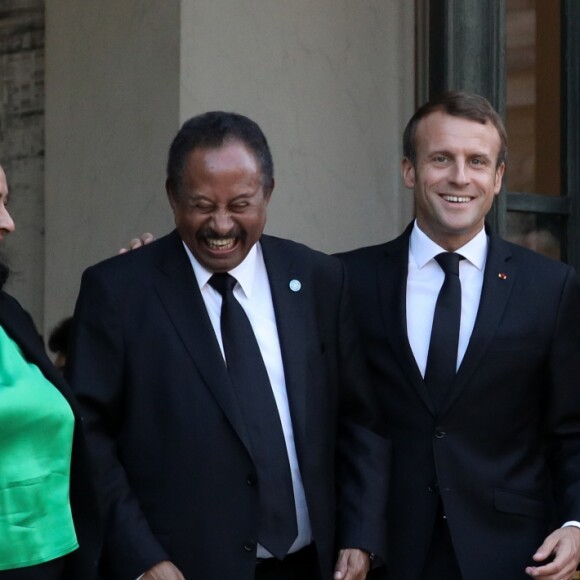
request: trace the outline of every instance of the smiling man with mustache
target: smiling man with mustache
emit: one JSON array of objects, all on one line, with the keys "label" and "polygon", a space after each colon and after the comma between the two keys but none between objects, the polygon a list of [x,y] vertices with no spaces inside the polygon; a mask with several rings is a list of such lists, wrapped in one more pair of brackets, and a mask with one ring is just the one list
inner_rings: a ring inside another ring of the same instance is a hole
[{"label": "smiling man with mustache", "polygon": [[98,264],[85,272],[75,313],[74,334],[70,356],[70,377],[84,411],[86,431],[95,458],[96,478],[108,524],[101,566],[103,577],[112,580],[178,580],[199,578],[205,580],[363,580],[369,568],[370,554],[384,555],[388,444],[374,432],[378,414],[348,302],[344,269],[340,261],[290,241],[262,235],[274,184],[272,159],[264,134],[252,120],[234,113],[212,112],[188,120],[175,137],[169,153],[166,187],[177,230],[141,249]]}]

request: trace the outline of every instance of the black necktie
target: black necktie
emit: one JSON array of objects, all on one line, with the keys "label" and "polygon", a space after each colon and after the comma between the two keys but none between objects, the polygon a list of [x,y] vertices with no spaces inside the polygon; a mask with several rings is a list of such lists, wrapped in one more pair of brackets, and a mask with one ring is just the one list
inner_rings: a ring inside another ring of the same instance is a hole
[{"label": "black necktie", "polygon": [[236,391],[241,411],[249,433],[257,473],[260,509],[258,542],[280,560],[285,556],[297,536],[297,523],[290,467],[280,417],[261,353],[249,320],[245,312],[233,294],[236,279],[226,273],[213,274],[209,282],[222,296],[222,304],[220,324],[225,357],[230,377]]},{"label": "black necktie", "polygon": [[456,374],[461,310],[461,286],[459,276],[459,263],[463,256],[453,253],[442,253],[434,257],[445,273],[445,279],[437,299],[434,315],[425,374],[425,380],[437,409],[440,410],[448,390]]}]

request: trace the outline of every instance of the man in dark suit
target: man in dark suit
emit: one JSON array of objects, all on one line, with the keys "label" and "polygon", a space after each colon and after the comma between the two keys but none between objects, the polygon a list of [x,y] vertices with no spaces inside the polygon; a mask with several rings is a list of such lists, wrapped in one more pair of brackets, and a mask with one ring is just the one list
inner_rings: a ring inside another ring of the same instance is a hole
[{"label": "man in dark suit", "polygon": [[377,414],[347,298],[342,262],[292,242],[263,235],[267,208],[274,185],[272,158],[264,135],[255,123],[238,114],[213,112],[186,121],[170,147],[167,175],[167,191],[177,230],[142,249],[106,261],[85,271],[75,313],[69,375],[81,404],[108,524],[101,568],[106,579],[182,580],[331,579],[338,548],[334,579],[364,579],[372,553],[384,554],[388,447],[373,430]]},{"label": "man in dark suit", "polygon": [[[414,191],[416,221],[395,241],[342,254],[352,286],[352,298],[372,376],[393,445],[388,519],[389,539],[386,571],[388,579],[471,580],[512,580],[529,576],[553,580],[571,579],[580,557],[580,312],[580,288],[572,268],[505,241],[485,227],[484,220],[500,190],[505,167],[507,140],[502,121],[486,100],[470,93],[448,93],[422,106],[411,119],[405,132],[402,172],[405,185]],[[459,272],[444,274],[441,254],[456,253]],[[450,373],[440,368],[450,360]]]}]

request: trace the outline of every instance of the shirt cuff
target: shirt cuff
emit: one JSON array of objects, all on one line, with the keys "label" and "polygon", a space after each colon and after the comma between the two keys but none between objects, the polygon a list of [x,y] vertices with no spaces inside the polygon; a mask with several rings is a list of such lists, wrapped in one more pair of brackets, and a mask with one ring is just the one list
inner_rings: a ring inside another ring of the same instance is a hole
[{"label": "shirt cuff", "polygon": [[580,528],[580,522],[573,520],[565,522],[562,526],[562,528],[567,527],[575,527]]}]

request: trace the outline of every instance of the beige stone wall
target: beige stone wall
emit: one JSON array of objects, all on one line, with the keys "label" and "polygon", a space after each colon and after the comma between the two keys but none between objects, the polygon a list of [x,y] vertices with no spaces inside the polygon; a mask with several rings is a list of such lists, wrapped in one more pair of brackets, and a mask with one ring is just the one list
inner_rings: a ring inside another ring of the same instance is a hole
[{"label": "beige stone wall", "polygon": [[43,312],[44,259],[44,75],[45,65],[44,0],[6,0],[1,4],[0,19],[0,163],[6,172],[10,193],[9,209],[16,224],[16,231],[3,242],[0,249],[1,259],[10,266],[11,274],[6,289],[18,298],[41,327]]},{"label": "beige stone wall", "polygon": [[52,0],[47,3],[46,134],[46,222],[45,329],[51,329],[57,321],[72,312],[82,271],[87,266],[113,254],[134,234],[148,228],[157,232],[167,230],[171,223],[164,196],[164,167],[167,144],[179,122],[179,103],[180,5],[177,0],[102,0],[96,2],[80,2],[76,0]]},{"label": "beige stone wall", "polygon": [[133,234],[148,228],[161,235],[173,226],[163,187],[166,150],[181,121],[209,109],[231,109],[251,116],[263,127],[273,151],[277,182],[267,230],[273,234],[294,238],[326,251],[336,251],[383,240],[395,235],[411,216],[411,196],[404,191],[399,180],[400,135],[405,121],[414,108],[413,3],[405,0],[235,0],[100,0],[92,3],[69,0],[52,0],[47,7],[47,125],[45,327],[49,328],[72,309],[83,267],[110,255]]},{"label": "beige stone wall", "polygon": [[394,0],[292,0],[198,1],[190,0],[183,3],[181,25],[182,34],[180,115],[182,120],[208,109],[236,110],[258,121],[269,139],[274,156],[277,185],[270,208],[268,233],[297,239],[324,251],[337,251],[383,240],[394,234],[409,217],[409,196],[403,196],[399,176],[400,138],[404,122],[413,109],[413,2]]}]

